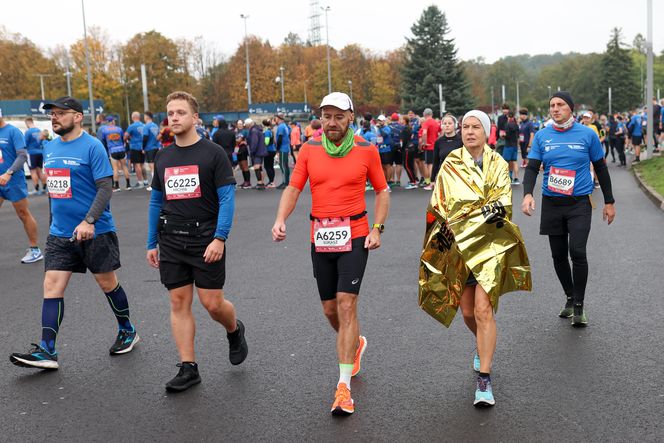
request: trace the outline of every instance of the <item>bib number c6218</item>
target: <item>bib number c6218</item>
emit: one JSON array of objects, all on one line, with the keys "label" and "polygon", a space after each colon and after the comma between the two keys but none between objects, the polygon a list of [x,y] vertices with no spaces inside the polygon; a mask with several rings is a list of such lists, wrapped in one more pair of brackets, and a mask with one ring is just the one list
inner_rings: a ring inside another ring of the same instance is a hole
[{"label": "bib number c6218", "polygon": [[316,252],[347,252],[352,250],[350,218],[331,218],[320,220],[316,219],[313,226],[314,234],[314,242]]},{"label": "bib number c6218", "polygon": [[549,171],[548,180],[548,189],[553,192],[569,196],[573,195],[574,189],[576,171],[563,169],[559,168],[551,167]]},{"label": "bib number c6218", "polygon": [[201,191],[198,165],[190,165],[188,166],[171,167],[165,169],[164,178],[164,186],[167,200],[173,200],[199,198],[201,197]]},{"label": "bib number c6218", "polygon": [[48,192],[51,199],[72,199],[71,176],[70,169],[64,168],[48,168],[46,171]]}]

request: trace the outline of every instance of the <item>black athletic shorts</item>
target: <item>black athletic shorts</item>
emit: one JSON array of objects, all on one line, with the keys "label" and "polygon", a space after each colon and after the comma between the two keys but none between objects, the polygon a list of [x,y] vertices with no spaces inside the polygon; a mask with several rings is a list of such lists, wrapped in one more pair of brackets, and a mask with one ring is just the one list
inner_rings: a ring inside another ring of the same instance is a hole
[{"label": "black athletic shorts", "polygon": [[565,235],[575,231],[590,231],[592,215],[592,206],[589,196],[570,197],[572,196],[552,197],[543,196],[542,201],[540,231],[540,235]]},{"label": "black athletic shorts", "polygon": [[336,299],[336,292],[343,292],[355,294],[359,294],[360,289],[368,257],[368,249],[364,248],[364,244],[366,237],[352,239],[352,250],[347,252],[316,252],[314,243],[311,244],[311,255],[313,267],[313,273],[316,280],[319,294],[322,301]]},{"label": "black athletic shorts", "polygon": [[404,157],[403,152],[402,150],[398,150],[394,149],[392,153],[393,153],[393,163],[396,165],[403,165],[403,159]]},{"label": "black athletic shorts", "polygon": [[393,161],[393,153],[394,152],[390,151],[388,152],[384,152],[380,153],[381,163],[383,165],[392,165]]},{"label": "black athletic shorts", "polygon": [[202,237],[192,237],[170,234],[159,233],[158,239],[160,264],[159,269],[161,281],[168,290],[175,289],[192,283],[197,287],[203,289],[223,289],[225,282],[226,247],[220,261],[212,263],[205,263],[203,256],[207,247],[214,239],[213,235]]},{"label": "black athletic shorts", "polygon": [[432,150],[426,150],[425,152],[424,150],[425,159],[425,163],[428,165],[432,165],[434,160],[434,151]]},{"label": "black athletic shorts", "polygon": [[115,160],[120,161],[126,158],[126,152],[122,151],[124,152],[120,152],[112,153],[110,154],[111,158]]},{"label": "black athletic shorts", "polygon": [[132,150],[134,149],[130,150],[130,162],[136,164],[143,164],[145,161],[145,155],[142,151],[138,150]]},{"label": "black athletic shorts", "polygon": [[43,168],[43,154],[29,154],[28,157],[28,166],[30,170],[32,170],[38,168]]},{"label": "black athletic shorts", "polygon": [[425,155],[424,151],[420,151],[418,150],[416,154],[416,155],[415,159],[423,161],[425,160]]},{"label": "black athletic shorts", "polygon": [[248,151],[246,150],[240,150],[237,154],[237,162],[243,161],[247,161],[248,159]]},{"label": "black athletic shorts", "polygon": [[262,166],[264,161],[264,157],[260,156],[251,156],[251,165],[254,166],[258,165]]},{"label": "black athletic shorts", "polygon": [[92,240],[73,242],[68,238],[58,237],[51,235],[47,237],[45,252],[45,271],[69,271],[77,273],[85,273],[88,268],[92,274],[100,274],[114,271],[121,267],[118,241],[115,231],[97,235]]},{"label": "black athletic shorts", "polygon": [[154,163],[154,162],[157,152],[160,150],[156,149],[151,149],[153,150],[149,150],[145,151],[145,161],[148,163]]},{"label": "black athletic shorts", "polygon": [[640,145],[643,144],[643,137],[641,136],[634,136],[634,134],[631,138],[632,144],[636,146],[636,145]]}]

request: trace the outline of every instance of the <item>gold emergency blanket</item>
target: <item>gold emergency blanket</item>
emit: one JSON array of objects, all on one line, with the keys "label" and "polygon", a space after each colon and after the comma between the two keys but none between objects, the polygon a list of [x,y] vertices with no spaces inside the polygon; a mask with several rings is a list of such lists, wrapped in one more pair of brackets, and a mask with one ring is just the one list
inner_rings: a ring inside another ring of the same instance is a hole
[{"label": "gold emergency blanket", "polygon": [[512,210],[512,198],[511,183],[506,162],[485,144],[483,156],[483,168],[478,167],[465,147],[452,151],[445,160],[438,175],[427,213],[426,231],[419,269],[419,305],[426,312],[448,328],[456,314],[462,293],[471,270],[478,282],[488,294],[493,309],[497,312],[499,295],[512,291],[532,289],[530,269],[526,248],[518,226],[511,222]]}]

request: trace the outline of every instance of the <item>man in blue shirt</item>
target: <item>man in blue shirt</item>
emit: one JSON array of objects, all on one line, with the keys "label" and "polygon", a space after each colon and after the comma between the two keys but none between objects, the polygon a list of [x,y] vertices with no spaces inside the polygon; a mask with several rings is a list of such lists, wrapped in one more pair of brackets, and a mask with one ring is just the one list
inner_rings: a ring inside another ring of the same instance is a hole
[{"label": "man in blue shirt", "polygon": [[387,118],[382,114],[377,117],[377,123],[376,127],[377,133],[377,138],[376,143],[378,147],[384,174],[389,188],[393,185],[392,181],[393,171],[392,165],[393,159],[392,132],[390,126],[386,125]]},{"label": "man in blue shirt", "polygon": [[[160,148],[160,144],[157,138],[160,130],[158,125],[153,122],[153,114],[149,111],[144,112],[144,120],[145,124],[143,128],[142,146],[145,153],[145,157],[150,175],[150,183],[154,174],[154,162],[156,154]],[[147,192],[152,190],[151,186],[147,186]]]},{"label": "man in blue shirt", "polygon": [[148,185],[148,183],[143,174],[143,165],[145,162],[145,155],[143,149],[143,135],[144,125],[140,120],[141,118],[140,113],[135,111],[131,114],[132,122],[128,127],[124,135],[124,142],[129,143],[130,153],[130,160],[134,168],[138,182],[133,186],[136,188],[141,188]]},{"label": "man in blue shirt", "polygon": [[[42,170],[43,164],[42,138],[40,129],[35,127],[34,121],[31,116],[24,120],[27,129],[24,135],[25,142],[27,149],[28,159],[27,157],[28,164],[34,189],[30,194],[42,195],[45,191],[46,187],[46,180]],[[42,185],[42,189],[40,189],[40,182]]]},{"label": "man in blue shirt", "polygon": [[287,124],[285,122],[285,116],[281,113],[277,113],[274,118],[277,125],[276,134],[276,145],[279,152],[279,164],[282,174],[282,183],[275,188],[279,189],[284,189],[288,186],[290,178],[289,156],[290,148],[290,131]]},{"label": "man in blue shirt", "polygon": [[22,259],[21,263],[33,263],[43,259],[42,254],[38,246],[38,231],[37,224],[29,209],[27,197],[27,186],[23,169],[27,156],[25,140],[20,130],[5,122],[0,111],[0,207],[6,199],[11,202],[18,217],[22,222],[29,241],[29,247],[26,254]]},{"label": "man in blue shirt", "polygon": [[406,148],[401,146],[401,133],[403,129],[403,125],[399,121],[399,116],[397,113],[393,113],[390,118],[391,122],[390,125],[392,136],[394,175],[394,186],[399,187],[401,186],[401,177],[403,169],[404,149]]},{"label": "man in blue shirt", "polygon": [[54,132],[60,136],[45,147],[45,168],[51,202],[50,207],[51,223],[45,251],[45,272],[42,311],[42,337],[40,343],[26,353],[13,353],[9,360],[17,366],[44,369],[58,369],[58,360],[55,345],[64,310],[64,294],[73,272],[84,273],[89,269],[106,297],[118,324],[117,338],[109,350],[111,356],[130,352],[140,339],[131,322],[126,294],[119,283],[115,272],[120,266],[118,242],[109,203],[112,193],[112,170],[103,147],[99,141],[82,130],[83,110],[81,103],[70,97],[63,97],[51,102],[47,102],[44,106],[51,116]]},{"label": "man in blue shirt", "polygon": [[119,170],[122,170],[126,181],[126,190],[129,191],[131,190],[129,171],[125,160],[126,154],[124,143],[124,134],[121,128],[116,126],[114,117],[110,116],[106,118],[107,124],[101,127],[98,133],[98,137],[110,156],[113,173],[113,192],[120,192],[119,181]]},{"label": "man in blue shirt", "polygon": [[634,149],[635,157],[634,162],[640,162],[640,156],[641,146],[643,142],[643,136],[642,127],[643,119],[638,109],[636,109],[634,114],[631,119],[627,125],[627,127],[630,131],[632,144]]},{"label": "man in blue shirt", "polygon": [[[592,204],[590,197],[594,190],[590,167],[591,163],[599,181],[604,198],[603,219],[611,224],[615,217],[614,201],[609,173],[604,157],[604,151],[594,130],[576,122],[573,115],[574,103],[570,94],[564,90],[554,93],[550,100],[550,112],[553,124],[537,132],[534,138],[524,179],[524,197],[521,210],[530,217],[535,209],[535,202],[532,194],[540,167],[544,169],[540,234],[548,236],[556,273],[566,295],[566,304],[559,314],[561,318],[572,318],[572,326],[586,326],[588,322],[584,308],[584,301],[588,272],[586,248],[591,226]],[[571,270],[568,256],[573,261]]]}]

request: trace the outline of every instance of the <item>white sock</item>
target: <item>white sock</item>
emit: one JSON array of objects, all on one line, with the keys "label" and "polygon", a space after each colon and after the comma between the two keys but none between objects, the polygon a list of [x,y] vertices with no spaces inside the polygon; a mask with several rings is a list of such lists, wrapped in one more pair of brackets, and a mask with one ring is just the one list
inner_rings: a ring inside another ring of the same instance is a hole
[{"label": "white sock", "polygon": [[352,364],[344,364],[340,363],[339,365],[340,373],[340,377],[337,386],[342,383],[345,383],[349,390],[350,389],[350,385],[352,373],[354,365]]}]

